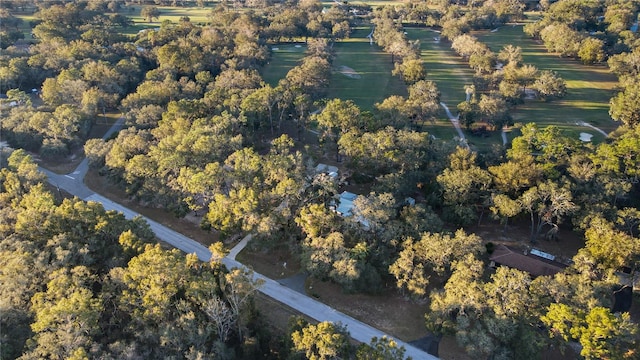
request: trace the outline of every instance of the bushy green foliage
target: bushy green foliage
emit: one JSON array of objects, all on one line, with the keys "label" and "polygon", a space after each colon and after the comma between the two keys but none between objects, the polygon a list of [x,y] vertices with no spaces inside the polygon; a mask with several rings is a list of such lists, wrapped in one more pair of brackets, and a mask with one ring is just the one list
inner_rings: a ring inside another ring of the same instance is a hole
[{"label": "bushy green foliage", "polygon": [[[2,329],[11,328],[12,338],[7,338],[8,332],[2,332],[2,357],[15,358],[22,354],[25,358],[82,356],[89,357],[120,357],[133,354],[156,357],[191,356],[194,350],[201,356],[211,356],[242,343],[243,336],[254,336],[257,332],[247,326],[244,315],[250,307],[250,299],[259,284],[253,281],[250,273],[234,271],[228,273],[219,263],[203,264],[193,255],[186,256],[177,250],[165,251],[158,245],[152,246],[153,234],[146,223],[138,219],[126,220],[122,214],[104,210],[100,204],[73,199],[58,202],[42,187],[43,178],[29,157],[19,150],[9,157],[8,167],[0,170],[3,185],[0,191],[3,223],[0,247],[2,272],[0,276],[0,302]],[[263,331],[257,342],[268,335]]]}]

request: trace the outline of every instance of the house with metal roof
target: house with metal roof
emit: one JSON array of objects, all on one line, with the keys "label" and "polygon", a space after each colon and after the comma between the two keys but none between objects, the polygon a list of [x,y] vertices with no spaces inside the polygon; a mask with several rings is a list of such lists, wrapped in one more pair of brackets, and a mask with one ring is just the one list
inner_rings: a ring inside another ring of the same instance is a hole
[{"label": "house with metal roof", "polygon": [[552,276],[564,270],[566,265],[556,261],[554,257],[551,255],[538,251],[536,252],[547,256],[541,256],[531,253],[524,254],[516,251],[504,245],[498,245],[490,257],[492,265],[499,266],[501,265],[527,272],[533,277],[542,276]]}]

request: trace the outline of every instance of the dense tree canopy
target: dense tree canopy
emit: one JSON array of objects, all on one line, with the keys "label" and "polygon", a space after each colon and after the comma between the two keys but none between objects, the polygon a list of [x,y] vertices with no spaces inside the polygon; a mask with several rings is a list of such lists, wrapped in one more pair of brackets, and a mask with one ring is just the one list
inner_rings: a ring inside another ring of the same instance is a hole
[{"label": "dense tree canopy", "polygon": [[[42,187],[43,176],[37,172],[31,159],[21,151],[16,151],[9,158],[8,164],[0,173],[4,180],[1,194],[3,223],[0,250],[2,257],[0,317],[3,329],[12,329],[10,338],[8,332],[2,332],[2,357],[15,358],[22,353],[24,358],[87,358],[139,356],[163,357],[219,356],[255,333],[244,316],[251,308],[250,299],[258,284],[252,280],[251,274],[236,269],[229,272],[217,263],[203,264],[193,255],[185,256],[177,250],[170,251],[148,244],[154,237],[147,224],[141,219],[126,220],[122,214],[104,210],[100,204],[73,199],[58,201]],[[16,182],[6,181],[16,177]]]}]

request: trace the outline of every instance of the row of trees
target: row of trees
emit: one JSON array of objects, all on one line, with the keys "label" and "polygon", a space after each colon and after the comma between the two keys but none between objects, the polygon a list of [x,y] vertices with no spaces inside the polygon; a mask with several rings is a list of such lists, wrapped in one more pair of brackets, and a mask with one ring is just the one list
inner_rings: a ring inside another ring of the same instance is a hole
[{"label": "row of trees", "polygon": [[[497,54],[493,53],[486,45],[478,41],[475,37],[465,34],[457,37],[452,41],[451,47],[455,52],[468,61],[469,66],[475,70],[474,84],[465,88],[468,99],[457,106],[461,122],[468,128],[475,122],[481,121],[488,124],[495,129],[499,129],[506,125],[511,125],[510,107],[522,103],[524,99],[528,95],[527,90],[534,91],[537,98],[547,101],[564,97],[566,93],[566,83],[557,73],[547,70],[539,71],[535,66],[523,63],[521,47],[507,45]],[[481,93],[478,101],[477,93]]]},{"label": "row of trees", "polygon": [[396,23],[392,17],[393,13],[389,14],[387,6],[374,12],[373,23],[375,27],[370,34],[375,41],[377,45],[392,56],[391,60],[394,64],[394,69],[392,73],[401,77],[409,85],[426,79],[426,71],[420,58],[419,49],[419,40],[412,42],[407,39],[400,25]]}]

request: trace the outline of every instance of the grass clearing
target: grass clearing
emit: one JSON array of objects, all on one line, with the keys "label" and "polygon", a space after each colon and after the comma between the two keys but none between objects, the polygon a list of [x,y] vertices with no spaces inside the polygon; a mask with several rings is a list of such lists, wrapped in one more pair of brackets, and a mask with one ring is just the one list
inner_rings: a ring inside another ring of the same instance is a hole
[{"label": "grass clearing", "polygon": [[[375,44],[371,45],[366,37],[371,31],[370,27],[355,28],[350,38],[334,43],[335,56],[327,97],[353,100],[362,110],[371,110],[376,102],[380,102],[392,95],[406,95],[406,87],[400,79],[391,75],[393,67],[390,55],[384,52]],[[305,55],[306,45],[299,43],[281,43],[271,45],[272,55],[270,62],[262,69],[261,74],[266,82],[272,86],[276,86],[279,80],[285,77],[289,70],[298,64]],[[346,76],[341,69],[346,67],[351,68],[356,76]]]},{"label": "grass clearing", "polygon": [[277,86],[280,79],[284,78],[290,69],[297,65],[301,59],[305,56],[306,45],[302,44],[289,43],[271,44],[272,55],[270,61],[261,70],[261,74],[265,82],[273,87]]},{"label": "grass clearing", "polygon": [[610,99],[615,93],[615,88],[618,82],[615,76],[604,65],[592,66],[586,66],[573,59],[561,58],[556,55],[548,53],[542,43],[529,38],[523,31],[521,25],[500,27],[496,32],[484,31],[473,33],[478,39],[486,44],[497,54],[504,45],[511,44],[521,47],[524,62],[535,66],[541,70],[552,70],[558,73],[567,83],[567,96],[563,99],[550,102],[545,102],[537,100],[529,101],[517,107],[513,114],[515,122],[536,122],[542,126],[551,125],[556,125],[576,133],[583,131],[593,133],[595,142],[602,140],[603,136],[589,128],[581,127],[576,127],[575,122],[584,121],[602,129],[607,132],[613,131],[618,125],[610,117],[608,113]]},{"label": "grass clearing", "polygon": [[454,113],[455,106],[466,99],[464,88],[465,85],[471,85],[473,78],[473,72],[464,61],[453,52],[450,47],[450,43],[445,41],[436,41],[435,38],[439,38],[440,34],[429,29],[423,28],[405,28],[408,38],[412,40],[420,39],[420,44],[421,56],[427,71],[427,80],[435,81],[441,94],[441,99],[451,108]]},{"label": "grass clearing", "polygon": [[[542,70],[554,70],[567,82],[568,94],[564,99],[548,102],[537,100],[528,100],[514,109],[512,113],[515,122],[536,122],[541,126],[556,125],[571,136],[578,138],[581,132],[593,134],[593,143],[604,141],[604,136],[590,128],[576,125],[580,120],[589,123],[607,132],[612,132],[618,125],[608,116],[609,100],[615,93],[614,89],[618,81],[608,70],[606,66],[586,66],[572,59],[560,58],[547,52],[543,45],[527,37],[522,30],[522,25],[501,27],[497,32],[481,31],[472,34],[490,47],[494,52],[498,52],[504,45],[513,44],[522,48],[524,62],[535,66]],[[454,106],[465,99],[464,86],[472,83],[473,72],[464,61],[451,50],[449,42],[440,42],[435,40],[440,34],[429,29],[421,28],[406,28],[407,36],[413,40],[418,39],[421,43],[421,53],[428,74],[427,79],[435,81],[441,93],[441,98],[455,114]],[[455,134],[453,126],[447,121],[438,121],[434,124],[425,124],[425,130],[439,138],[446,139],[452,138]],[[487,148],[494,144],[503,144],[499,133],[493,133],[488,137],[475,137],[465,130],[469,144],[482,148]],[[518,133],[506,134],[509,141]],[[447,120],[446,115],[442,111],[441,118]]]},{"label": "grass clearing", "polygon": [[[380,295],[354,294],[346,294],[338,285],[309,277],[306,281],[304,287],[308,295],[346,314],[399,338],[404,341],[411,341],[416,340],[426,335],[427,331],[424,324],[424,313],[429,308],[427,304],[413,302],[401,296],[394,288],[390,288]],[[254,251],[246,247],[238,256],[237,259],[262,274],[275,279],[281,279],[293,276],[301,270],[298,260],[290,252],[283,249],[268,252]],[[287,268],[282,268],[283,261],[287,263]]]},{"label": "grass clearing", "polygon": [[[334,70],[330,79],[329,98],[351,99],[363,110],[371,110],[376,102],[380,102],[392,95],[406,95],[406,87],[400,79],[391,75],[393,67],[390,56],[375,44],[371,45],[366,37],[371,31],[370,27],[354,29],[350,39],[335,43],[333,48],[336,54],[333,64]],[[344,75],[340,69],[344,66],[353,69],[361,78],[356,78]]]},{"label": "grass clearing", "polygon": [[188,17],[193,24],[200,25],[204,25],[208,23],[208,16],[214,8],[213,6],[201,7],[179,7],[157,6],[160,13],[159,18],[154,18],[154,22],[149,22],[139,14],[144,6],[134,5],[126,6],[122,5],[118,13],[131,19],[134,24],[121,32],[126,35],[137,35],[141,30],[159,28],[164,20],[175,24],[179,23],[182,17]]},{"label": "grass clearing", "polygon": [[22,22],[19,26],[19,30],[23,33],[23,38],[15,43],[17,44],[25,44],[25,43],[29,44],[37,42],[32,35],[32,23],[37,20],[34,14],[34,11],[27,11],[23,12],[14,12],[14,16],[22,20]]},{"label": "grass clearing", "polygon": [[[353,5],[360,6],[367,5],[374,9],[381,6],[385,6],[392,5],[392,6],[397,5],[401,1],[395,0],[374,0],[370,1],[348,1],[348,4]],[[324,0],[320,2],[325,6],[323,7],[331,7],[336,5],[336,1]],[[343,3],[347,3],[346,1]],[[342,3],[342,1],[339,2]]]},{"label": "grass clearing", "polygon": [[[435,82],[441,94],[441,101],[447,105],[455,115],[457,104],[466,99],[464,86],[472,84],[473,72],[464,61],[457,56],[450,48],[450,43],[436,40],[441,34],[429,29],[423,28],[405,28],[409,40],[420,40],[421,55],[427,72],[427,79]],[[458,135],[443,109],[440,113],[439,118],[435,123],[425,123],[425,130],[440,139],[449,140]]]},{"label": "grass clearing", "polygon": [[307,291],[317,295],[318,300],[350,316],[404,341],[408,342],[417,340],[427,335],[424,315],[429,307],[428,303],[413,302],[402,296],[394,289],[390,288],[381,295],[351,294],[345,294],[338,285],[309,278],[306,285]]},{"label": "grass clearing", "polygon": [[189,17],[190,21],[195,24],[206,24],[208,21],[207,17],[213,9],[211,6],[202,8],[198,7],[179,7],[157,6],[161,16],[150,23],[140,15],[141,9],[145,6],[131,5],[131,6],[122,6],[119,13],[130,18],[136,24],[146,24],[150,27],[158,27],[163,21],[167,20],[173,23],[178,23],[182,17]]}]

